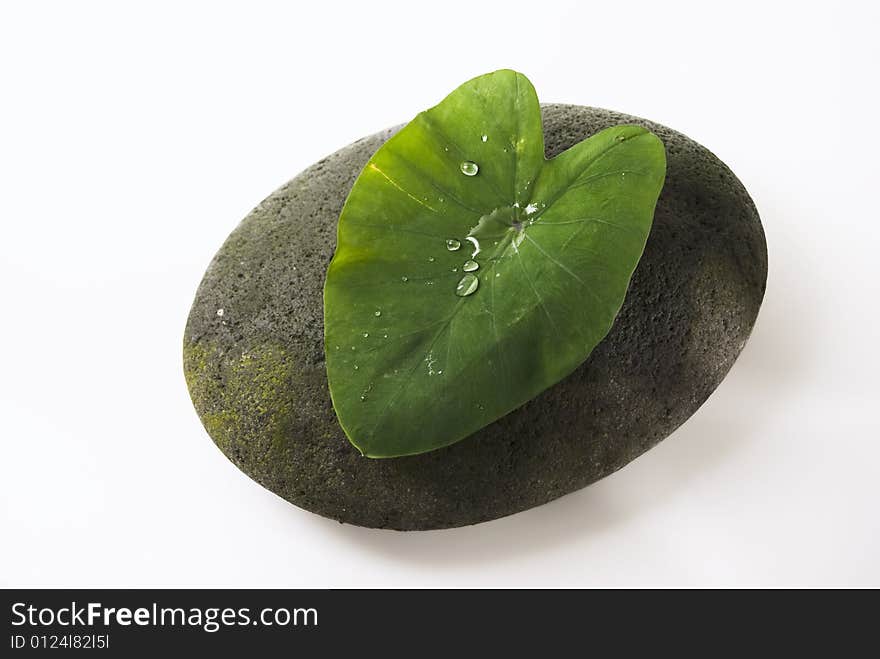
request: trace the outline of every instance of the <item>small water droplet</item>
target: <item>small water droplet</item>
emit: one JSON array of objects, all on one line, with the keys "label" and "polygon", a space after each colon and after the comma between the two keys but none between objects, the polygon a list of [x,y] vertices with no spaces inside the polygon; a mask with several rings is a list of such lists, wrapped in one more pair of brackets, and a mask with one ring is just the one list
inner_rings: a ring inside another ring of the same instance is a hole
[{"label": "small water droplet", "polygon": [[461,248],[461,243],[459,240],[452,238],[454,239],[446,239],[446,246],[449,251],[456,251]]},{"label": "small water droplet", "polygon": [[500,272],[496,272],[495,275],[496,279],[497,278],[501,276],[501,273]]},{"label": "small water droplet", "polygon": [[472,236],[468,236],[466,239],[474,245],[474,250],[471,255],[472,258],[477,256],[480,251],[480,246],[479,242],[476,238]]},{"label": "small water droplet", "polygon": [[402,282],[406,282],[408,281],[408,277],[406,276],[402,276],[401,279]]},{"label": "small water droplet", "polygon": [[533,203],[531,203],[526,206],[525,211],[524,211],[526,215],[529,215],[534,213],[538,210],[538,206]]},{"label": "small water droplet", "polygon": [[354,351],[356,350],[356,347],[355,346],[351,346],[351,350]]},{"label": "small water droplet", "polygon": [[459,282],[456,288],[456,294],[462,297],[470,295],[476,291],[479,285],[479,280],[476,275],[470,274],[465,274]]},{"label": "small water droplet", "polygon": [[464,263],[462,267],[463,271],[468,272],[473,272],[479,269],[479,264],[475,261],[469,260]]},{"label": "small water droplet", "polygon": [[432,280],[428,280],[425,282],[427,286],[433,285],[434,282]]},{"label": "small water droplet", "polygon": [[444,197],[438,197],[438,201],[443,202],[445,201]]},{"label": "small water droplet", "polygon": [[377,310],[374,312],[374,316],[378,317],[381,316],[381,310]]},{"label": "small water droplet", "polygon": [[367,398],[368,397],[364,394],[363,393],[360,397],[361,402],[362,401],[365,401]]},{"label": "small water droplet", "polygon": [[485,143],[488,139],[488,137],[486,134],[482,134],[484,135],[481,135],[481,141]]},{"label": "small water droplet", "polygon": [[626,136],[621,134],[616,137],[617,141],[624,141],[626,138]]},{"label": "small water droplet", "polygon": [[474,176],[478,173],[479,169],[478,165],[471,161],[463,161],[460,165],[460,169],[463,174],[467,176]]},{"label": "small water droplet", "polygon": [[433,257],[429,257],[428,260],[430,262],[434,262],[435,260],[435,258]]},{"label": "small water droplet", "polygon": [[364,338],[368,338],[369,337],[369,333],[368,332],[364,332],[363,335]]},{"label": "small water droplet", "polygon": [[449,151],[449,148],[448,147],[444,147],[444,151],[447,152]]},{"label": "small water droplet", "polygon": [[388,334],[384,334],[383,337],[383,338],[387,339],[388,338]]},{"label": "small water droplet", "polygon": [[355,364],[353,368],[355,369],[353,370],[359,370],[359,366]]},{"label": "small water droplet", "polygon": [[452,268],[452,272],[454,273],[458,271],[458,268]]},{"label": "small water droplet", "polygon": [[217,308],[216,314],[217,316],[222,317],[224,314],[224,309],[222,308],[218,309]]}]

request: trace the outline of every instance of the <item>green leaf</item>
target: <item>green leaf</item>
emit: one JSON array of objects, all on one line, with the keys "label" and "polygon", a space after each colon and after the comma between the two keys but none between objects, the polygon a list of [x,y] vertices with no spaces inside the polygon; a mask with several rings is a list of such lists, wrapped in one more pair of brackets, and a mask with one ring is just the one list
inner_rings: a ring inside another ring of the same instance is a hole
[{"label": "green leaf", "polygon": [[391,457],[422,453],[457,442],[518,407],[572,372],[607,334],[622,303],[651,226],[654,209],[665,175],[665,152],[660,140],[641,126],[619,126],[602,131],[552,159],[545,160],[540,109],[534,89],[524,75],[504,69],[475,78],[456,89],[438,105],[418,115],[375,153],[357,179],[339,218],[337,250],[327,272],[324,292],[326,361],[331,395],[339,421],[352,443],[367,457]]}]

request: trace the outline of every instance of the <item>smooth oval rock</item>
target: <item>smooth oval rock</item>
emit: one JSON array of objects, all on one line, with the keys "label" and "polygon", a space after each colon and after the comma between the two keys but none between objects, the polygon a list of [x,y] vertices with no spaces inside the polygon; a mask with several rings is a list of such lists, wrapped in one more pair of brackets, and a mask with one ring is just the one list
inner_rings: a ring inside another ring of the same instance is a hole
[{"label": "smooth oval rock", "polygon": [[646,126],[664,141],[668,158],[667,180],[657,205],[653,228],[621,312],[609,334],[580,369],[530,402],[455,445],[418,456],[377,460],[362,457],[344,436],[331,405],[324,365],[322,291],[325,271],[334,251],[337,221],[348,192],[366,161],[395,129],[364,138],[311,166],[264,201],[235,229],[211,263],[198,290],[184,334],[184,370],[195,408],[216,445],[248,476],[295,505],[342,522],[371,527],[412,530],[454,527],[490,520],[546,503],[616,471],[670,434],[697,410],[728,372],[749,337],[764,294],[767,270],[766,244],[758,213],[744,187],[725,165],[701,145],[668,128],[627,115],[581,106],[542,105],[548,158],[611,124],[634,123]]}]

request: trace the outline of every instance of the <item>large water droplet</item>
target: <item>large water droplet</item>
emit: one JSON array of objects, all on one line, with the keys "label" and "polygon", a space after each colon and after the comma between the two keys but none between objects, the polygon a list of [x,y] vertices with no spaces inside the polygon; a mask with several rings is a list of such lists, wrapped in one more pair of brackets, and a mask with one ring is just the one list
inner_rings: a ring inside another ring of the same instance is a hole
[{"label": "large water droplet", "polygon": [[464,263],[462,267],[463,271],[468,272],[473,272],[479,269],[479,264],[473,260],[469,260]]},{"label": "large water droplet", "polygon": [[481,141],[485,143],[488,139],[488,137],[486,134],[482,134],[484,135],[481,135]]},{"label": "large water droplet", "polygon": [[461,246],[461,242],[459,240],[452,238],[454,239],[446,239],[446,246],[449,251],[455,251],[459,250]]},{"label": "large water droplet", "polygon": [[460,166],[460,169],[463,174],[467,176],[474,176],[478,173],[479,169],[478,165],[471,161],[463,161]]},{"label": "large water droplet", "polygon": [[475,274],[465,274],[459,282],[456,288],[456,294],[463,297],[470,295],[476,291],[479,285],[479,280]]}]

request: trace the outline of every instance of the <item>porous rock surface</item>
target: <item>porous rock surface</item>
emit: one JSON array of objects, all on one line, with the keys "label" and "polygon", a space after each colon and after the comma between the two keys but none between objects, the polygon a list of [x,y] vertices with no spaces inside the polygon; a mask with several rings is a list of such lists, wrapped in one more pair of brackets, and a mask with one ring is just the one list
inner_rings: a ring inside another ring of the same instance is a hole
[{"label": "porous rock surface", "polygon": [[657,205],[653,228],[619,316],[607,337],[574,373],[517,410],[450,447],[416,456],[390,459],[366,459],[347,441],[331,406],[324,363],[322,293],[325,270],[334,252],[338,216],[348,193],[364,164],[395,129],[364,138],[319,161],[268,197],[239,224],[212,261],[197,292],[184,333],[184,370],[194,405],[213,441],[241,470],[268,489],[304,509],[350,524],[405,530],[435,529],[478,523],[534,507],[581,488],[619,469],[663,439],[693,414],[723,379],[747,341],[764,295],[767,271],[766,243],[758,214],[741,182],[708,150],[681,134],[648,121],[605,110],[571,105],[546,105],[542,107],[548,158],[608,126],[624,123],[643,124],[663,140],[667,153],[667,179]]}]

